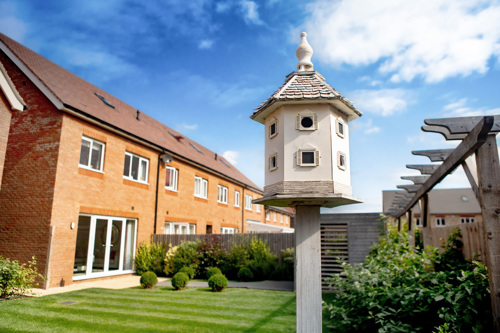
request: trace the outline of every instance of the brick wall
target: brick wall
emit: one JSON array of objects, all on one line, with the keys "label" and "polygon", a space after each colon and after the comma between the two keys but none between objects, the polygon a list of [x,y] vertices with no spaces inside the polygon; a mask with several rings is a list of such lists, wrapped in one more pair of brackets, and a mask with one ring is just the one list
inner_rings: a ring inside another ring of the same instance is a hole
[{"label": "brick wall", "polygon": [[10,129],[11,113],[10,105],[6,98],[0,89],[0,190],[1,188],[3,171],[5,160],[5,156],[7,145],[9,129]]}]

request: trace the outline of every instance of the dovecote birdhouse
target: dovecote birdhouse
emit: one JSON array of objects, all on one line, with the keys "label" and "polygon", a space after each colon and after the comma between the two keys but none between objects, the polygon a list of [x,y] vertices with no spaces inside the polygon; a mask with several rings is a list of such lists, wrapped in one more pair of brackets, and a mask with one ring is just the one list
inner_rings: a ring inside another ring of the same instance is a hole
[{"label": "dovecote birdhouse", "polygon": [[325,81],[324,77],[313,69],[311,58],[313,51],[306,38],[307,34],[303,32],[296,53],[298,60],[297,70],[286,77],[285,82],[275,93],[258,107],[250,118],[265,125],[265,178],[264,197],[254,202],[277,206],[292,206],[303,204],[331,207],[361,202],[353,197],[350,177],[349,122],[361,116],[361,112],[356,109],[349,100],[343,97]]}]

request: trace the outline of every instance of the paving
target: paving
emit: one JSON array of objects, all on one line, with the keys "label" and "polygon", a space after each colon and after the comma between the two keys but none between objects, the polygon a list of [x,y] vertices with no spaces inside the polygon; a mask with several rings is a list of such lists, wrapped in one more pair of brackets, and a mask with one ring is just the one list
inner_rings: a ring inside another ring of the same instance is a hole
[{"label": "paving", "polygon": [[[119,277],[102,280],[87,280],[84,282],[79,282],[68,286],[45,289],[33,289],[34,296],[42,296],[78,290],[90,288],[122,289],[127,288],[136,287],[140,285],[140,276],[132,275]],[[268,281],[250,282],[228,282],[228,288],[237,288],[260,289],[269,290],[290,291],[294,291],[294,283],[290,281]],[[187,287],[204,287],[208,288],[208,282],[198,281],[190,281]],[[157,286],[171,286],[170,278],[159,277]]]}]

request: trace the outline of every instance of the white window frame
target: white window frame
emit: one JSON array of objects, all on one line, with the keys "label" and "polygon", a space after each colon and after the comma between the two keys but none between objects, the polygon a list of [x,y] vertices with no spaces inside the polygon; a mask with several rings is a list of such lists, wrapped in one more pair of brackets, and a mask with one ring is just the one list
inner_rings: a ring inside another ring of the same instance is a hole
[{"label": "white window frame", "polygon": [[289,224],[288,220],[288,216],[285,215],[284,220],[285,218],[285,224],[288,225]]},{"label": "white window frame", "polygon": [[[146,158],[136,154],[126,151],[125,154],[125,160],[128,155],[130,159],[130,160],[128,175],[123,175],[123,178],[129,180],[136,182],[147,184],[148,183],[149,167],[149,159]],[[139,160],[138,167],[138,174],[137,179],[135,179],[131,176],[130,176],[132,172],[132,165],[133,165],[132,161],[135,157]],[[140,179],[140,175],[143,173],[144,169],[144,162],[145,164],[145,170],[146,168],[145,175],[145,179]],[[124,172],[125,170],[125,165],[124,167]]]},{"label": "white window frame", "polygon": [[178,188],[178,174],[179,170],[173,167],[167,166],[166,169],[166,174],[169,174],[170,172],[170,179],[173,179],[173,181],[171,185],[169,186],[165,186],[165,189],[171,191],[177,192]]},{"label": "white window frame", "polygon": [[[274,171],[274,170],[278,169],[277,153],[273,153],[275,154],[270,155],[268,161],[268,166],[270,171]],[[273,163],[273,159],[274,161],[274,166]]]},{"label": "white window frame", "polygon": [[[271,139],[277,136],[278,134],[278,120],[275,118],[273,118],[269,124],[269,130],[268,135],[269,133],[269,138]],[[274,125],[275,131],[276,132],[272,133],[272,129],[271,131],[272,125]]]},{"label": "white window frame", "polygon": [[[317,149],[299,149],[297,152],[297,165],[303,167],[314,167],[319,165],[319,161],[320,157],[319,152]],[[304,163],[303,160],[303,156],[302,154],[307,152],[308,153],[314,153],[314,162],[312,163]]]},{"label": "white window frame", "polygon": [[195,183],[194,196],[200,198],[207,199],[208,187],[208,180],[198,176],[195,176]]},{"label": "white window frame", "polygon": [[[318,122],[316,113],[308,112],[306,113],[298,114],[296,118],[296,128],[297,130],[306,131],[313,131],[318,129]],[[311,127],[304,127],[302,124],[302,119],[304,119],[305,118],[311,118],[313,122],[313,123]]]},{"label": "white window frame", "polygon": [[221,232],[219,233],[224,234],[234,234],[238,233],[238,229],[237,228],[227,227],[221,227]]},{"label": "white window frame", "polygon": [[[196,234],[196,224],[189,223],[185,222],[175,222],[165,221],[164,224],[164,234]],[[183,230],[187,232],[182,232]],[[177,231],[176,229],[177,226]]]},{"label": "white window frame", "polygon": [[436,220],[436,226],[441,227],[446,226],[446,221],[444,217],[437,217]]},{"label": "white window frame", "polygon": [[261,205],[260,204],[256,204],[256,212],[259,213],[261,212]]},{"label": "white window frame", "polygon": [[218,203],[228,204],[228,189],[227,187],[222,185],[218,185]]},{"label": "white window frame", "polygon": [[252,208],[252,201],[253,199],[251,195],[245,195],[245,208],[246,210],[250,210],[251,212]]},{"label": "white window frame", "polygon": [[240,192],[235,190],[234,193],[234,207],[240,207]]},{"label": "white window frame", "polygon": [[[105,149],[105,143],[86,136],[82,136],[82,140],[80,148],[79,167],[81,168],[99,172],[103,172],[104,157]],[[99,158],[99,168],[93,168],[91,164],[92,160],[92,156],[93,148],[95,144],[98,144],[102,146],[101,154]],[[81,148],[83,144],[84,140],[90,144],[89,151],[88,160],[88,164],[86,165],[80,163],[81,157]]]},{"label": "white window frame", "polygon": [[[337,152],[337,160],[338,168],[342,170],[346,170],[347,166],[347,155],[343,152]],[[344,161],[343,165],[342,162],[342,156],[344,160]]]},{"label": "white window frame", "polygon": [[266,221],[270,221],[270,212],[268,209],[266,212]]},{"label": "white window frame", "polygon": [[469,223],[473,223],[475,222],[475,218],[473,217],[461,217],[461,223],[464,224]]},{"label": "white window frame", "polygon": [[277,214],[275,210],[273,213],[274,214],[273,219],[274,222],[277,222]]},{"label": "white window frame", "polygon": [[[345,123],[341,118],[337,118],[336,123],[336,131],[338,136],[342,138],[344,138],[345,134]],[[342,131],[341,129],[342,127]]]}]

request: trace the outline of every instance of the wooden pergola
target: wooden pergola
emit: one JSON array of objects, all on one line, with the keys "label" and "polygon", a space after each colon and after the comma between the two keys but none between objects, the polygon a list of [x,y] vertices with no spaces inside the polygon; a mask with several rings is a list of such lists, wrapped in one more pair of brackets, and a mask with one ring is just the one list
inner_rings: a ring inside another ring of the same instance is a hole
[{"label": "wooden pergola", "polygon": [[[430,119],[423,121],[427,125],[422,127],[422,131],[442,134],[446,140],[461,140],[460,144],[454,149],[449,149],[414,151],[413,154],[427,156],[431,162],[443,162],[439,164],[419,165],[407,165],[407,168],[416,169],[422,173],[418,176],[403,176],[402,179],[412,181],[414,185],[398,185],[397,187],[407,192],[398,193],[388,214],[398,219],[398,227],[401,228],[401,217],[406,216],[410,231],[412,226],[412,208],[419,203],[421,210],[421,219],[423,228],[427,228],[430,215],[428,193],[437,184],[458,167],[462,166],[480,206],[484,225],[486,243],[486,264],[488,268],[493,317],[493,325],[496,332],[500,332],[500,166],[496,138],[496,134],[500,132],[500,114],[495,116]],[[476,164],[472,163],[475,155]]]}]

